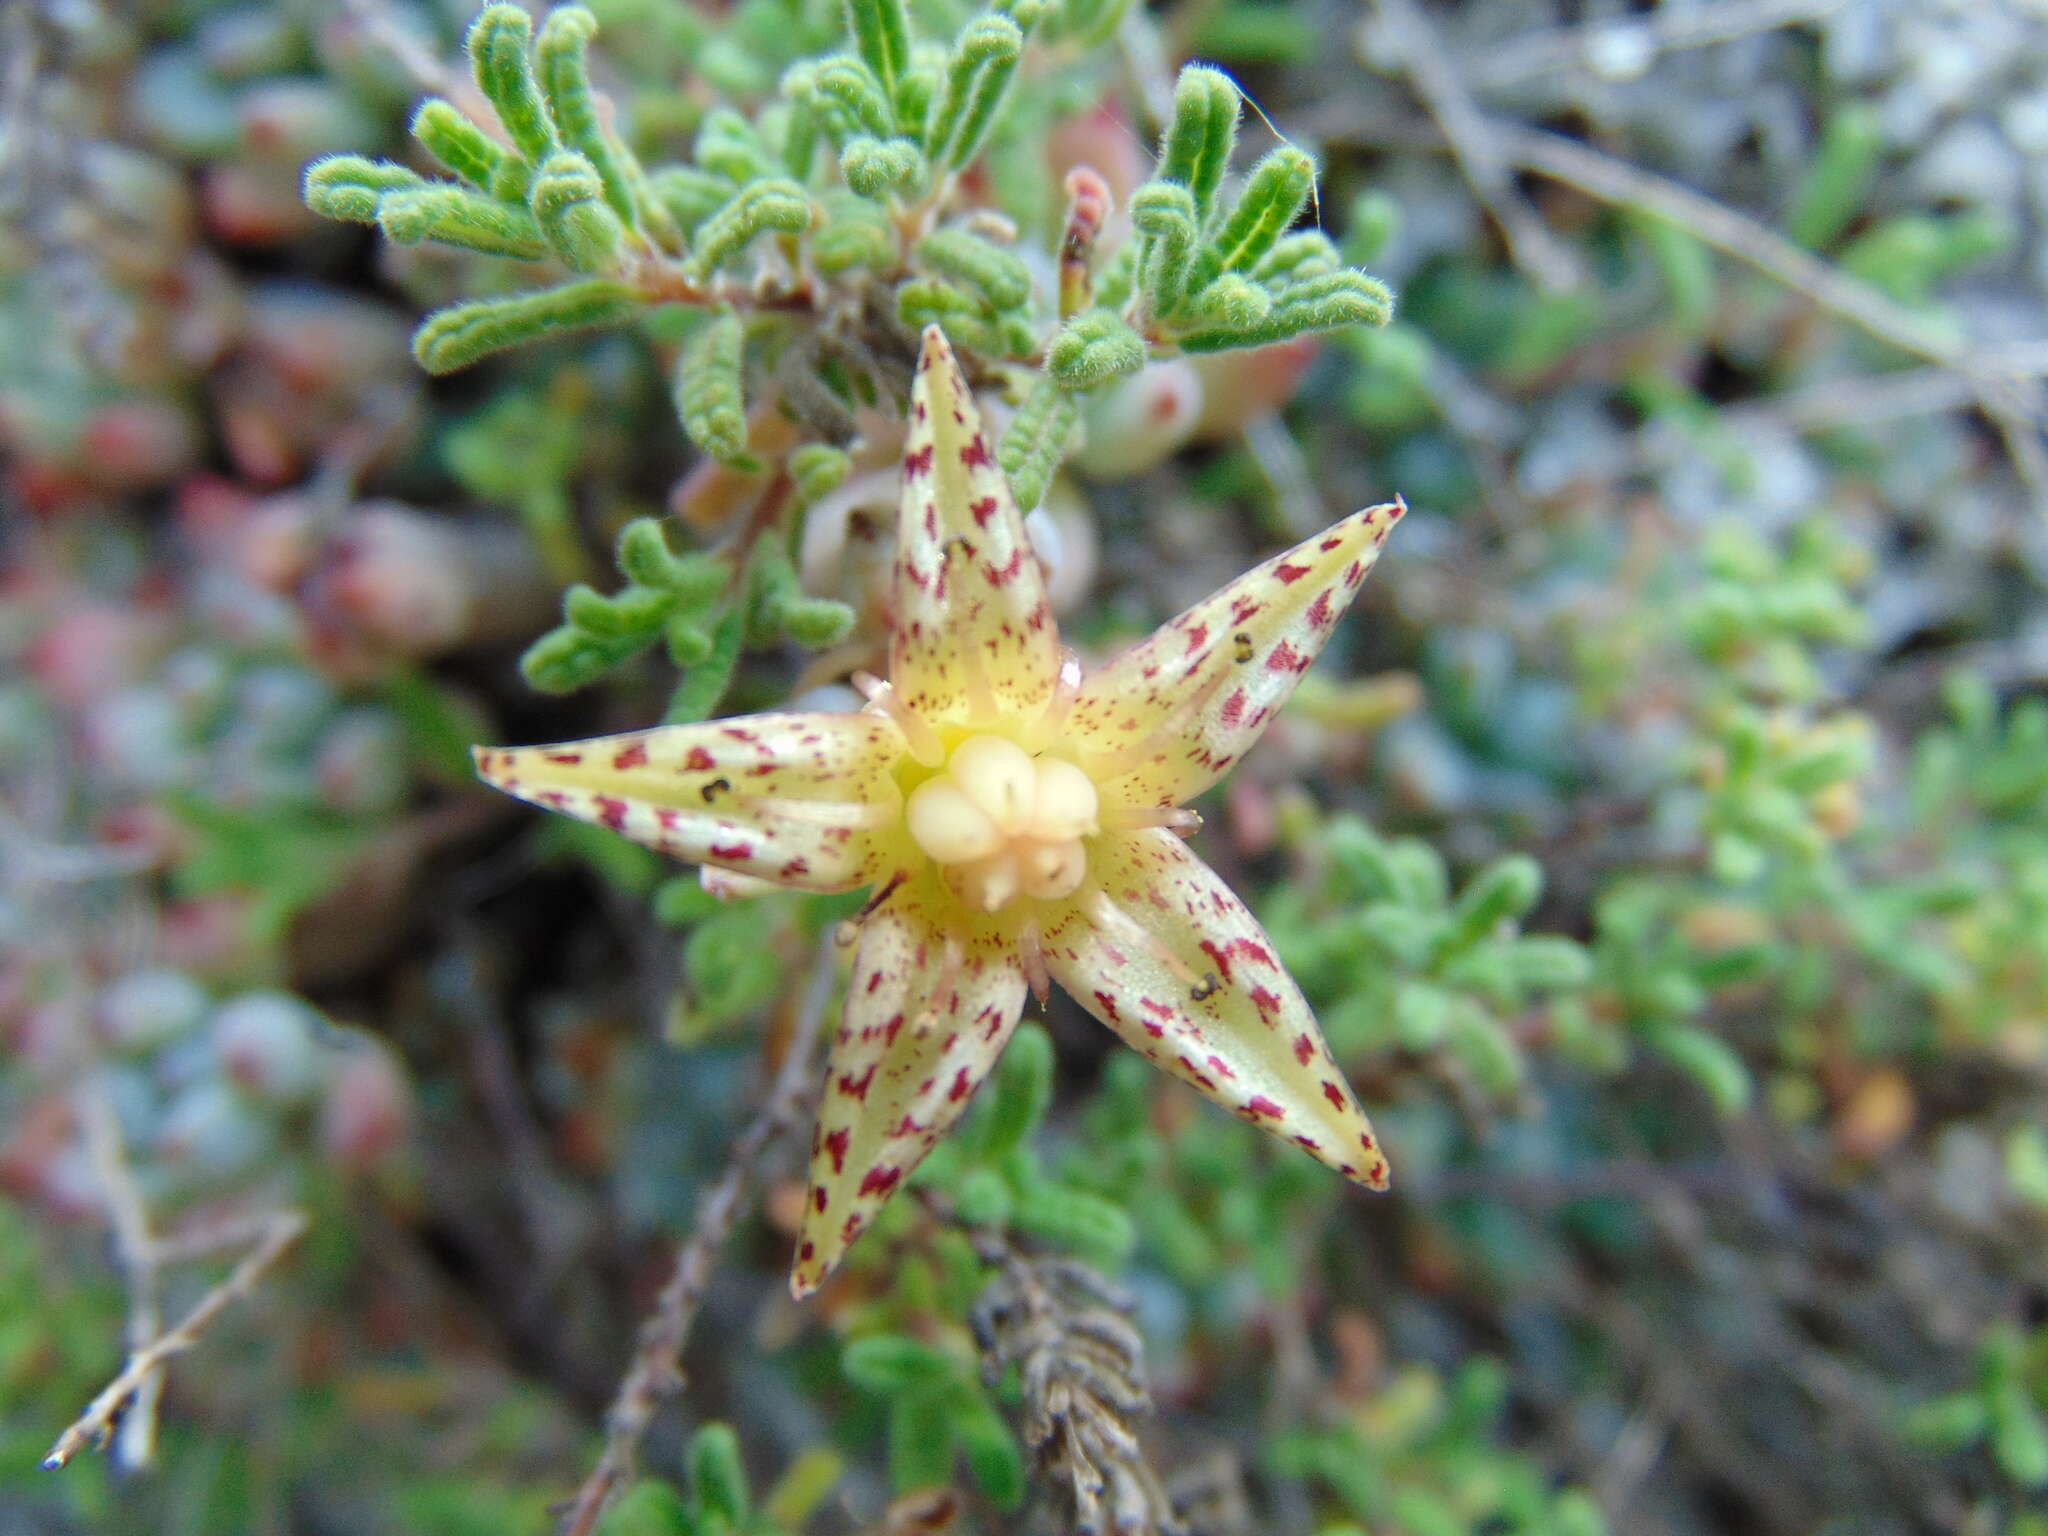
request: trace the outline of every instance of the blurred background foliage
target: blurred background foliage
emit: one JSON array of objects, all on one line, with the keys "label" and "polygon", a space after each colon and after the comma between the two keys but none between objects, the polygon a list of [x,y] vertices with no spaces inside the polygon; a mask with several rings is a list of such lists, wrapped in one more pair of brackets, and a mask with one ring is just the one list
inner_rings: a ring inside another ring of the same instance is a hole
[{"label": "blurred background foliage", "polygon": [[[1195,1102],[1059,1002],[1019,1033],[982,1103],[811,1306],[782,1291],[802,1182],[782,1158],[709,1283],[679,1402],[659,1415],[609,1536],[1065,1530],[1440,1536],[2048,1530],[2048,462],[2039,378],[2048,371],[2048,11],[2033,0],[1031,0],[852,7],[816,0],[621,0],[484,24],[487,90],[463,64],[468,0],[16,0],[0,23],[0,1531],[542,1533],[590,1463],[638,1321],[790,1034],[834,901],[725,902],[608,833],[528,815],[469,782],[470,741],[554,739],[801,698],[827,708],[875,653],[909,330],[942,319],[990,402],[1069,636],[1099,658],[1277,545],[1398,490],[1414,510],[1316,675],[1207,812],[1201,847],[1256,903],[1383,1132],[1395,1193],[1371,1199]],[[100,1456],[37,1466],[92,1394],[291,1211],[308,1233],[147,1386]]]}]

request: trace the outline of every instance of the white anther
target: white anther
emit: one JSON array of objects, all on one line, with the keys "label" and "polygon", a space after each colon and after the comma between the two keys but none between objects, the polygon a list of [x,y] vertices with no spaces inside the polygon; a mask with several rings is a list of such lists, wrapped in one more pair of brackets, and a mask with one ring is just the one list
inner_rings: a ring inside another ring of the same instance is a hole
[{"label": "white anther", "polygon": [[928,856],[942,864],[955,864],[988,857],[1004,846],[1005,837],[988,814],[950,777],[940,776],[926,781],[911,793],[905,811],[912,838]]},{"label": "white anther", "polygon": [[1023,832],[1033,815],[1038,774],[1032,759],[1015,741],[987,733],[969,737],[953,750],[946,772],[1008,837]]},{"label": "white anther", "polygon": [[1047,757],[1036,760],[1036,795],[1029,827],[1032,837],[1049,841],[1062,841],[1096,834],[1099,829],[1099,797],[1093,780],[1076,765],[1063,759]]},{"label": "white anther", "polygon": [[1032,843],[1024,846],[1018,858],[1022,888],[1026,894],[1038,899],[1055,900],[1067,897],[1080,887],[1086,876],[1086,852],[1079,838],[1064,841]]}]

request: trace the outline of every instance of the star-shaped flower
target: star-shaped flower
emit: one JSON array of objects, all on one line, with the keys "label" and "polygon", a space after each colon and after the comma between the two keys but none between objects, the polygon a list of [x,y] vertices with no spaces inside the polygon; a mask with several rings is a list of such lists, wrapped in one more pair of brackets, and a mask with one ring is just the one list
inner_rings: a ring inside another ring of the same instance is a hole
[{"label": "star-shaped flower", "polygon": [[1229,1109],[1368,1187],[1385,1187],[1386,1162],[1306,1003],[1250,910],[1182,841],[1198,820],[1180,806],[1216,782],[1268,726],[1352,600],[1404,506],[1398,501],[1359,512],[1232,582],[1090,677],[1061,649],[1037,562],[945,336],[935,325],[924,333],[905,452],[888,681],[860,678],[870,703],[858,713],[768,713],[551,746],[476,750],[478,773],[496,787],[706,867],[811,892],[871,887],[814,1138],[809,1192],[791,1288],[812,1293],[866,1224],[960,1114],[1016,1027],[1029,987],[1043,1000],[1052,980],[1142,1054]]}]

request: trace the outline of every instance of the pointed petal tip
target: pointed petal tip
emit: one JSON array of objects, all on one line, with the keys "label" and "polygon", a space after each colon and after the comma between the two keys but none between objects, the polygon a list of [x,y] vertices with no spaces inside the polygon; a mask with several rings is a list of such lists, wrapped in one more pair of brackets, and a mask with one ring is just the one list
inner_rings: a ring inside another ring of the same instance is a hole
[{"label": "pointed petal tip", "polygon": [[930,366],[949,357],[951,353],[950,343],[939,323],[933,322],[927,325],[921,334],[921,366]]},{"label": "pointed petal tip", "polygon": [[474,771],[481,781],[496,788],[500,783],[503,772],[494,760],[502,758],[508,749],[500,749],[478,744],[470,746],[470,754]]}]

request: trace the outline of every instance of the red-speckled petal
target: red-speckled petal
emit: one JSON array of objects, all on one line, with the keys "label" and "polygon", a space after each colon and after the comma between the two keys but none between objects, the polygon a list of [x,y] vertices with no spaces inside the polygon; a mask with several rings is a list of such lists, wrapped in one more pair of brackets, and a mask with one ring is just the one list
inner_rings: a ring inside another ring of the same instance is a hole
[{"label": "red-speckled petal", "polygon": [[813,1142],[811,1181],[790,1288],[799,1299],[816,1290],[865,1226],[956,1120],[1008,1041],[1022,1011],[1026,979],[1011,944],[990,928],[966,929],[948,919],[951,902],[928,873],[900,886],[863,922],[843,1018],[833,1045]]},{"label": "red-speckled petal", "polygon": [[884,714],[795,713],[755,715],[546,746],[474,749],[477,772],[488,783],[531,803],[604,826],[674,857],[804,890],[836,893],[871,883],[892,867],[899,851],[901,793],[891,771],[905,750],[901,732]]},{"label": "red-speckled petal", "polygon": [[1377,1140],[1329,1051],[1308,1004],[1273,952],[1271,940],[1245,905],[1178,837],[1161,828],[1102,838],[1091,853],[1091,884],[1043,934],[1044,957],[1054,978],[1132,1047],[1254,1125],[1297,1144],[1343,1175],[1374,1189],[1387,1187],[1387,1165]]},{"label": "red-speckled petal", "polygon": [[1215,783],[1260,736],[1314,660],[1369,572],[1389,531],[1406,510],[1399,500],[1359,512],[1233,581],[1085,680],[1063,731],[1080,750],[1108,800],[1147,806],[1180,804]]},{"label": "red-speckled petal", "polygon": [[905,704],[930,720],[987,723],[1005,714],[1039,712],[1052,696],[1059,666],[1057,633],[1038,564],[975,404],[941,329],[927,326],[914,383],[905,455],[894,586],[891,681]]}]

